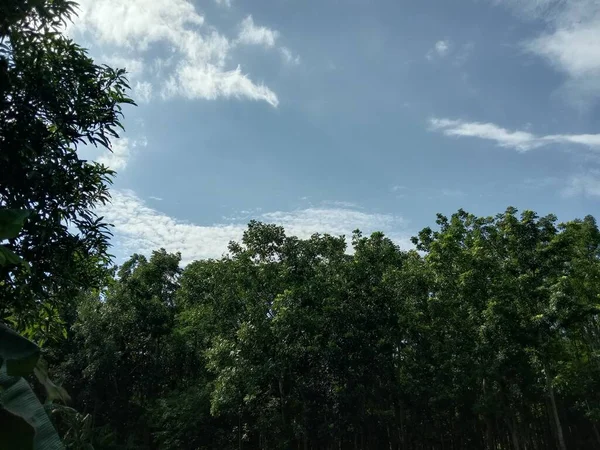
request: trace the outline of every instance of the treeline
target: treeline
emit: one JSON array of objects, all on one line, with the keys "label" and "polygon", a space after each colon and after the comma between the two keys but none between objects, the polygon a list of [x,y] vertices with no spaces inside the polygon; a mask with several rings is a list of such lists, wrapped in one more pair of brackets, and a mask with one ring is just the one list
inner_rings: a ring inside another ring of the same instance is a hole
[{"label": "treeline", "polygon": [[367,237],[355,232],[349,252],[344,238],[317,234],[306,240],[286,236],[282,227],[251,222],[240,243],[231,243],[227,257],[198,261],[180,269],[180,256],[156,250],[149,259],[137,254],[124,264],[101,291],[82,294],[67,324],[68,336],[48,350],[52,373],[62,379],[79,412],[93,416],[95,430],[91,439],[96,448],[183,449],[572,449],[599,448],[600,389],[600,234],[592,216],[558,225],[556,219],[510,209],[494,218],[479,218],[461,211],[448,218],[439,215],[436,230],[424,229],[414,241],[417,251],[403,251],[380,232]]}]

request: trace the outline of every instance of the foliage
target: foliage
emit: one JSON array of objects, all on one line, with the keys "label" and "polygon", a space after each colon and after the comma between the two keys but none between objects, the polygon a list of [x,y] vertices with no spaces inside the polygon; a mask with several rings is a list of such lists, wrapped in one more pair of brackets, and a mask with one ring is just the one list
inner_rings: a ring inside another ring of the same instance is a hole
[{"label": "foliage", "polygon": [[[9,240],[0,252],[0,260],[13,263],[0,268],[0,320],[11,318],[21,331],[39,319],[45,309],[55,316],[57,309],[69,309],[67,303],[81,289],[98,285],[104,273],[102,267],[107,262],[108,232],[107,224],[93,212],[93,207],[107,201],[113,172],[104,166],[83,160],[78,156],[77,148],[86,143],[110,148],[109,138],[117,137],[120,127],[121,105],[133,102],[124,94],[128,87],[123,71],[96,65],[87,55],[85,51],[60,32],[75,12],[75,3],[68,0],[3,0],[0,5],[0,151],[0,207],[15,210],[29,210],[29,218],[18,238],[10,233],[0,238]],[[29,262],[31,267],[14,268],[17,256]]]},{"label": "foliage", "polygon": [[[51,382],[41,364],[39,347],[21,336],[0,322],[0,442],[9,448],[20,449],[45,449],[49,450],[62,448],[58,435],[40,403],[27,381],[23,378],[35,372],[53,394],[65,392]],[[0,209],[0,240],[5,239],[16,238],[29,214],[25,211]],[[22,260],[0,244],[0,255],[5,255],[0,261],[0,267],[24,264]]]},{"label": "foliage", "polygon": [[129,448],[197,449],[374,448],[451,449],[597,448],[600,444],[599,349],[600,233],[592,217],[559,224],[554,216],[541,217],[511,208],[495,217],[477,217],[460,210],[450,218],[438,216],[437,229],[426,228],[413,240],[418,251],[402,251],[380,232],[367,237],[355,232],[350,253],[345,238],[317,234],[305,240],[287,236],[282,227],[251,222],[240,243],[231,243],[229,254],[221,259],[196,261],[180,271],[179,256],[157,251],[149,259],[135,254],[101,293],[81,299],[73,331],[71,351],[58,354],[57,361],[73,389],[76,405],[95,414],[97,425],[114,430],[117,442]]}]

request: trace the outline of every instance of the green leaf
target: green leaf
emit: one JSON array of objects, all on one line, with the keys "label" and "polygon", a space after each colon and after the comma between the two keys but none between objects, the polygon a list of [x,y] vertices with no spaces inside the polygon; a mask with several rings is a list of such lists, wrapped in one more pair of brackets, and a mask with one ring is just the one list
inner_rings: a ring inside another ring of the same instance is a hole
[{"label": "green leaf", "polygon": [[6,363],[7,374],[11,376],[26,376],[32,373],[38,361],[40,352],[39,347],[32,342],[21,336],[3,324],[0,324],[0,356]]},{"label": "green leaf", "polygon": [[0,209],[0,240],[16,238],[23,227],[25,219],[30,215],[30,211],[26,210],[10,209]]},{"label": "green leaf", "polygon": [[[61,450],[64,448],[56,431],[42,405],[37,398],[28,383],[22,377],[12,377],[8,375],[3,367],[0,371],[0,385],[5,389],[0,395],[0,402],[3,406],[4,410],[16,417],[10,417],[6,414],[4,415],[16,424],[19,418],[31,426],[34,430],[34,436],[27,432],[27,428],[21,423],[17,428],[7,429],[7,437],[3,436],[0,442],[3,449],[5,442],[17,443],[25,439],[21,446],[7,445],[7,449]],[[34,439],[30,446],[26,436],[30,436]],[[0,424],[4,425],[3,417],[0,417]]]},{"label": "green leaf", "polygon": [[69,403],[71,399],[66,390],[60,386],[58,386],[49,378],[47,370],[47,365],[44,360],[40,358],[34,370],[35,375],[39,381],[44,387],[47,393],[48,399],[49,401],[60,400],[65,404]]},{"label": "green leaf", "polygon": [[4,246],[0,246],[0,266],[13,265],[17,265],[26,264],[22,258],[21,258],[12,251]]}]

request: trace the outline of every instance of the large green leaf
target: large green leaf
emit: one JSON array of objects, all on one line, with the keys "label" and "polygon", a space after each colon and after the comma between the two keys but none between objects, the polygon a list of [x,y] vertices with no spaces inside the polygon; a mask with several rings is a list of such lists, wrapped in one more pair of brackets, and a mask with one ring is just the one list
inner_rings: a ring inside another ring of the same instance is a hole
[{"label": "large green leaf", "polygon": [[38,361],[40,353],[39,347],[32,342],[21,336],[6,326],[0,323],[0,359],[4,360],[6,368],[7,374],[11,376],[26,376],[32,373]]},{"label": "large green leaf", "polygon": [[34,373],[38,380],[44,387],[46,391],[47,395],[47,400],[51,401],[58,400],[62,401],[64,404],[69,403],[71,399],[66,390],[61,386],[56,385],[49,377],[46,362],[41,358],[40,358],[34,370]]},{"label": "large green leaf", "polygon": [[[8,449],[60,450],[64,448],[57,433],[46,412],[29,385],[22,377],[9,377],[3,367],[0,371],[0,384],[3,388],[0,399],[4,412],[2,418],[10,418],[9,422],[16,424],[12,431],[5,429],[0,433],[4,439],[0,443],[0,447]],[[22,434],[27,432],[28,428],[18,419],[20,418],[36,430],[33,436],[33,445],[29,446],[24,443],[26,437]],[[0,429],[8,426],[3,419],[0,423]]]},{"label": "large green leaf", "polygon": [[8,209],[0,209],[0,240],[16,238],[21,230],[25,220],[30,214],[30,212],[26,210]]}]

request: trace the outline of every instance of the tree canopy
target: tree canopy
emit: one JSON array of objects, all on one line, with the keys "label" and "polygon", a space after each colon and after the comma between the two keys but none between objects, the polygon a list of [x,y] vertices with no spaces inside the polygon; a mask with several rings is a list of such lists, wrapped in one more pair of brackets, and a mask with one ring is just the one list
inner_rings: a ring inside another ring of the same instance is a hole
[{"label": "tree canopy", "polygon": [[132,103],[126,94],[128,88],[124,70],[116,70],[95,64],[86,51],[60,32],[74,14],[76,4],[68,0],[3,0],[0,8],[0,208],[23,209],[31,212],[21,234],[7,243],[7,247],[29,263],[29,270],[17,270],[13,265],[0,269],[0,320],[18,314],[19,321],[34,322],[32,317],[43,307],[50,316],[63,300],[71,297],[80,290],[98,285],[108,258],[108,225],[94,213],[94,207],[107,201],[109,197],[108,189],[114,172],[102,165],[82,159],[76,150],[83,145],[98,145],[110,149],[110,139],[118,137],[123,104]]},{"label": "tree canopy", "polygon": [[113,430],[114,443],[136,448],[360,449],[455,449],[598,448],[599,386],[598,325],[600,281],[600,234],[593,217],[559,224],[554,216],[541,217],[511,208],[495,217],[479,217],[460,211],[450,217],[438,216],[436,229],[424,228],[414,240],[417,250],[404,251],[379,232],[367,237],[355,232],[350,253],[344,238],[317,234],[306,240],[286,235],[282,227],[251,222],[241,242],[231,244],[229,254],[221,259],[197,261],[180,270],[179,256],[156,250],[149,259],[134,254],[101,294],[87,295],[80,302],[72,336],[56,354],[56,367],[83,411],[94,411],[98,425]]}]

